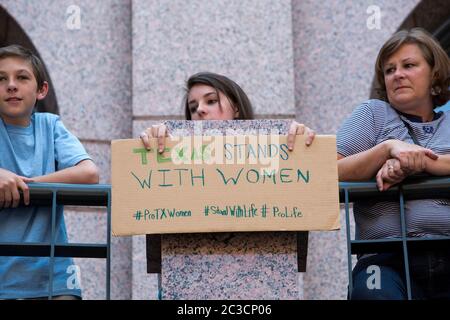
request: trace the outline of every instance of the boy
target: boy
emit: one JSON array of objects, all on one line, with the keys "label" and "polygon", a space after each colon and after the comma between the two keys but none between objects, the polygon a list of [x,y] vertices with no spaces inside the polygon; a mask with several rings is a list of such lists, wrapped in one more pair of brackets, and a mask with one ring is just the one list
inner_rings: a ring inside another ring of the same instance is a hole
[{"label": "boy", "polygon": [[[20,46],[14,45],[0,48],[0,242],[51,242],[51,207],[29,207],[29,192],[26,182],[82,183],[87,184],[99,183],[98,170],[77,138],[65,128],[58,116],[47,113],[34,113],[35,101],[44,99],[48,91],[48,84],[45,80],[44,66],[38,57],[28,50]],[[46,298],[49,290],[49,257],[0,257],[0,299],[11,299]],[[68,267],[74,264],[71,258],[56,258],[54,263],[53,292],[55,298],[66,299],[81,297],[81,290],[70,285],[68,279],[72,274],[67,272]],[[56,218],[56,243],[67,242],[67,238],[62,206],[58,206]],[[23,192],[25,207],[18,208],[20,198],[19,189]]]}]

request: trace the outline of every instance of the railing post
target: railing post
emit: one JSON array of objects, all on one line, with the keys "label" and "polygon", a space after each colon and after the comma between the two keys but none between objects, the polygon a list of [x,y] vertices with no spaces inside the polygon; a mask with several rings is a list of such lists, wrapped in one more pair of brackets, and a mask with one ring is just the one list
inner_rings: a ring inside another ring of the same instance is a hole
[{"label": "railing post", "polygon": [[351,300],[352,293],[353,287],[352,266],[352,257],[351,242],[350,221],[349,202],[349,198],[348,189],[346,188],[344,189],[345,199],[345,211],[346,223],[347,243],[347,247],[348,269],[349,285],[348,294],[348,299]]},{"label": "railing post", "polygon": [[56,234],[55,230],[56,218],[56,194],[57,194],[55,189],[53,189],[52,192],[52,215],[51,236],[50,258],[49,269],[49,294],[48,298],[50,301],[53,297],[53,280],[55,252],[55,242]]},{"label": "railing post", "polygon": [[399,186],[399,193],[400,211],[401,227],[401,231],[403,251],[403,256],[405,272],[406,284],[407,290],[408,300],[412,300],[411,289],[410,277],[409,268],[409,262],[407,244],[406,220],[405,216],[404,203],[404,199],[403,190],[401,186]]},{"label": "railing post", "polygon": [[106,300],[110,300],[110,280],[111,258],[111,190],[109,190],[107,196],[108,196],[107,211],[107,249],[106,268]]}]

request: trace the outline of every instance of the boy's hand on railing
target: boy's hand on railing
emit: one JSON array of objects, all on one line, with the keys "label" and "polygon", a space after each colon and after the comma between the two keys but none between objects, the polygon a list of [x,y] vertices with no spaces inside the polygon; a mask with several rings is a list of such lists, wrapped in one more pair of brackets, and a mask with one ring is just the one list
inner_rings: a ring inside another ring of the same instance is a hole
[{"label": "boy's hand on railing", "polygon": [[376,177],[377,186],[380,191],[384,191],[405,179],[409,175],[402,169],[401,164],[398,159],[389,159],[380,169],[377,174]]},{"label": "boy's hand on railing", "polygon": [[20,200],[20,196],[19,189],[23,191],[24,201],[25,205],[28,205],[30,200],[29,189],[26,183],[32,182],[34,180],[26,177],[20,176],[10,171],[0,168],[0,209],[9,207],[16,208],[19,204]]}]

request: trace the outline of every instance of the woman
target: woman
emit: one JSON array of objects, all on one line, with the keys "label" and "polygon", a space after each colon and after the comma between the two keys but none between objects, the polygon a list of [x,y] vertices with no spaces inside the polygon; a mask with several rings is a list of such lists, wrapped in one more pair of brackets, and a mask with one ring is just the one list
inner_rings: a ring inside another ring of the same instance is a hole
[{"label": "woman", "polygon": [[[383,46],[379,52],[375,67],[382,100],[370,100],[360,105],[344,123],[337,135],[339,181],[363,181],[375,178],[380,191],[386,190],[411,175],[422,173],[434,175],[450,175],[450,114],[433,111],[437,106],[445,104],[449,100],[450,64],[447,54],[427,32],[418,27],[407,31],[401,31],[393,35]],[[384,254],[360,256],[353,271],[354,287],[350,299],[407,299],[402,254]],[[450,249],[443,252],[429,251],[422,253],[410,252],[410,269],[414,299],[450,298]],[[401,236],[399,204],[394,202],[365,201],[354,203],[354,211],[357,239],[397,238]],[[450,200],[407,200],[405,205],[408,237],[429,237],[450,235]],[[371,290],[367,284],[372,273],[367,268],[373,265],[380,267],[381,286]]]},{"label": "woman", "polygon": [[[238,84],[225,76],[208,72],[202,72],[193,75],[187,80],[186,87],[186,92],[183,102],[185,113],[186,120],[248,120],[253,119],[253,109],[250,100]],[[161,255],[160,251],[161,245],[161,239],[160,235],[147,235],[147,255],[149,264],[147,269],[152,273],[159,273]],[[164,124],[159,124],[146,129],[140,135],[141,140],[147,149],[151,150],[150,138],[157,138],[158,152],[162,153],[165,146],[165,138],[169,136],[167,128]],[[302,124],[292,121],[288,133],[288,149],[292,151],[294,146],[296,135],[306,135],[305,143],[308,146],[313,142],[315,135],[314,131]],[[233,234],[224,233],[221,241],[229,241]]]}]

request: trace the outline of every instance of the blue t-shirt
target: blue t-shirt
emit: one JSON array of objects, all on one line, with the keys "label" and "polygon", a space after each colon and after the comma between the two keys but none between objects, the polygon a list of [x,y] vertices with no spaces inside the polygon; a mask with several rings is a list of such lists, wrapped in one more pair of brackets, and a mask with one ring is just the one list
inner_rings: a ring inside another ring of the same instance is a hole
[{"label": "blue t-shirt", "polygon": [[[0,117],[0,168],[8,170],[22,176],[30,178],[49,174],[75,165],[83,160],[90,159],[84,148],[77,138],[66,129],[58,116],[47,113],[36,113],[32,115],[30,125],[26,127],[7,125]],[[47,296],[49,291],[49,277],[50,257],[0,257],[0,299],[11,299],[41,297]],[[51,207],[27,207],[0,210],[0,242],[51,242]],[[72,258],[55,258],[53,278],[53,295],[72,295],[81,296],[81,290],[74,285],[73,276],[74,264]],[[67,237],[62,206],[58,206],[56,217],[56,243],[67,243]]]}]

